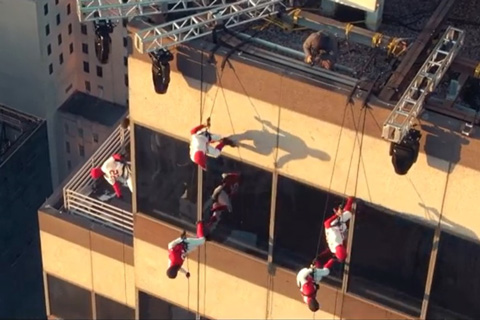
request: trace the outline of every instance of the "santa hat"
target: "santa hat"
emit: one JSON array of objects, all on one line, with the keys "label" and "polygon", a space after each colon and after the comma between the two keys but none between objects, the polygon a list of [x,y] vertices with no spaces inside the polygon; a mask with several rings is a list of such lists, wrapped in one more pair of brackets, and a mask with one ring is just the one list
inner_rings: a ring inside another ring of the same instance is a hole
[{"label": "santa hat", "polygon": [[104,174],[100,167],[99,169],[98,167],[96,168],[92,168],[90,173],[92,178],[95,179],[97,179],[103,176]]},{"label": "santa hat", "polygon": [[304,284],[303,283],[302,289],[301,291],[304,296],[309,297],[313,296],[316,292],[316,288],[315,284],[311,281],[309,281]]},{"label": "santa hat", "polygon": [[194,155],[194,162],[200,166],[203,170],[206,170],[206,154],[201,151],[196,151]]}]

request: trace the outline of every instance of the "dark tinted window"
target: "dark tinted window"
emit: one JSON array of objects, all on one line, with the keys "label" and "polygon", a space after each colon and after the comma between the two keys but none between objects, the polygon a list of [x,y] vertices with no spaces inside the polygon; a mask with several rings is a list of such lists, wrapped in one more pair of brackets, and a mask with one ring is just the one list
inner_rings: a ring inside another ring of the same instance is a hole
[{"label": "dark tinted window", "polygon": [[351,266],[349,280],[348,291],[357,294],[414,316],[419,316],[423,297],[432,245],[434,230],[406,219],[383,212],[365,204],[361,204],[357,210],[351,256]]},{"label": "dark tinted window", "polygon": [[50,313],[65,319],[92,319],[92,309],[91,292],[87,290],[49,275],[47,274],[48,292],[50,307]]},{"label": "dark tinted window", "polygon": [[167,221],[182,227],[189,226],[189,230],[193,230],[197,215],[196,209],[197,195],[197,166],[189,159],[189,146],[187,142],[176,139],[140,126],[135,126],[136,159],[138,210],[142,212]]},{"label": "dark tinted window", "polygon": [[480,266],[480,245],[460,238],[447,233],[442,233],[440,240],[439,247],[431,291],[429,306],[428,319],[478,319],[480,315],[480,305],[479,301],[480,293],[480,278],[479,274]]},{"label": "dark tinted window", "polygon": [[[230,197],[232,208],[232,212],[225,211],[221,216],[221,219],[212,233],[212,239],[242,250],[260,257],[266,258],[268,250],[268,244],[270,213],[272,173],[250,165],[232,159],[225,156],[222,156],[216,159],[209,159],[209,165],[210,169],[204,173],[203,183],[203,205],[204,219],[208,220],[212,203],[211,197],[216,187],[221,185],[222,181],[222,173],[236,173],[240,174],[240,178],[239,189]],[[215,170],[212,169],[214,165],[215,161]]]},{"label": "dark tinted window", "polygon": [[[297,272],[301,268],[309,266],[318,253],[320,253],[327,249],[323,224],[324,220],[331,216],[334,207],[338,206],[343,201],[341,197],[331,194],[327,197],[328,193],[285,177],[279,175],[277,189],[275,223],[274,253],[273,257],[274,263]],[[337,286],[341,283],[343,265],[337,263],[334,266],[329,277],[321,280]],[[320,244],[318,252],[316,247]],[[326,208],[325,219],[323,216]]]},{"label": "dark tinted window", "polygon": [[135,310],[125,305],[119,303],[97,294],[95,294],[96,309],[96,313],[97,319],[107,320],[111,319],[114,320],[118,319],[119,320],[135,319]]},{"label": "dark tinted window", "polygon": [[196,319],[195,314],[184,309],[173,305],[161,299],[152,296],[143,292],[139,291],[139,318],[143,320],[156,320],[160,319],[171,320],[192,320]]}]

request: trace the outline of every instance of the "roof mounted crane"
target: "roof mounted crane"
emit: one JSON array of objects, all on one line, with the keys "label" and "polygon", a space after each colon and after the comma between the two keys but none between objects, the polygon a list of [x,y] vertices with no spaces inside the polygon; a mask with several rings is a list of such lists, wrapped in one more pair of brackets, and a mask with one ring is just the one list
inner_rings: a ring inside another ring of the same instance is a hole
[{"label": "roof mounted crane", "polygon": [[98,47],[97,56],[100,61],[108,61],[108,57],[110,41],[108,36],[114,26],[110,21],[139,16],[145,16],[163,13],[174,13],[195,10],[200,12],[173,21],[139,30],[135,35],[135,47],[141,53],[148,53],[152,61],[152,73],[155,91],[160,94],[166,93],[170,79],[170,71],[169,62],[174,58],[167,49],[184,42],[200,38],[211,34],[215,28],[221,26],[231,28],[276,14],[279,10],[282,0],[154,0],[77,0],[78,15],[80,22],[93,21],[98,28],[97,37]]},{"label": "roof mounted crane", "polygon": [[464,42],[465,35],[463,30],[457,29],[452,27],[448,27],[402,96],[384,123],[382,133],[382,138],[391,142],[390,149],[390,154],[395,171],[398,175],[405,175],[417,159],[419,150],[419,141],[421,137],[421,132],[413,128],[414,122],[423,110],[423,107],[426,99],[436,88],[445,74]]}]

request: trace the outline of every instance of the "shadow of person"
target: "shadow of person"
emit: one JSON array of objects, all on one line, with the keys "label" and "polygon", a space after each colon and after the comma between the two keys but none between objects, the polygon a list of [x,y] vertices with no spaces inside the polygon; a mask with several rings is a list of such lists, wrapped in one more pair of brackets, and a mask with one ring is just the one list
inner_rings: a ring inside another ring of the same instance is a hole
[{"label": "shadow of person", "polygon": [[[471,239],[477,239],[478,241],[478,236],[471,230],[461,225],[454,222],[447,218],[443,214],[442,219],[443,224],[447,227],[447,230],[462,237],[467,237]],[[435,208],[427,206],[422,203],[417,203],[423,208],[424,208],[427,214],[427,218],[430,220],[434,220],[438,221],[440,217],[439,211]]]},{"label": "shadow of person", "polygon": [[450,173],[453,172],[454,167],[460,160],[462,145],[468,145],[470,141],[460,134],[450,130],[444,129],[436,125],[421,124],[421,129],[427,133],[425,140],[424,150],[427,157],[427,162],[429,166],[445,172],[448,171],[448,166],[436,160],[439,159],[451,163],[450,169]]},{"label": "shadow of person", "polygon": [[[255,119],[262,124],[262,130],[248,130],[241,134],[232,135],[230,138],[237,143],[238,146],[267,156],[271,154],[277,146],[277,129],[280,140],[281,138],[278,148],[286,152],[286,154],[277,159],[277,167],[281,168],[287,163],[293,160],[305,159],[308,155],[323,161],[329,161],[330,157],[328,154],[322,151],[308,147],[302,139],[286,131],[276,127],[269,121],[255,117]],[[252,144],[245,143],[250,140]]]}]

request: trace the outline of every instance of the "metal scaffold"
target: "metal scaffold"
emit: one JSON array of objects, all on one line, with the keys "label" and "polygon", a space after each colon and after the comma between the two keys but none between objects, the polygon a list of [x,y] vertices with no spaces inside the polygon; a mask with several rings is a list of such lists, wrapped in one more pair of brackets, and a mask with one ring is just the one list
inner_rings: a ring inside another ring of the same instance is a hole
[{"label": "metal scaffold", "polygon": [[408,134],[415,120],[422,111],[427,96],[434,91],[463,45],[465,35],[463,30],[449,27],[440,39],[408,87],[383,125],[382,138],[394,143],[400,143]]}]

